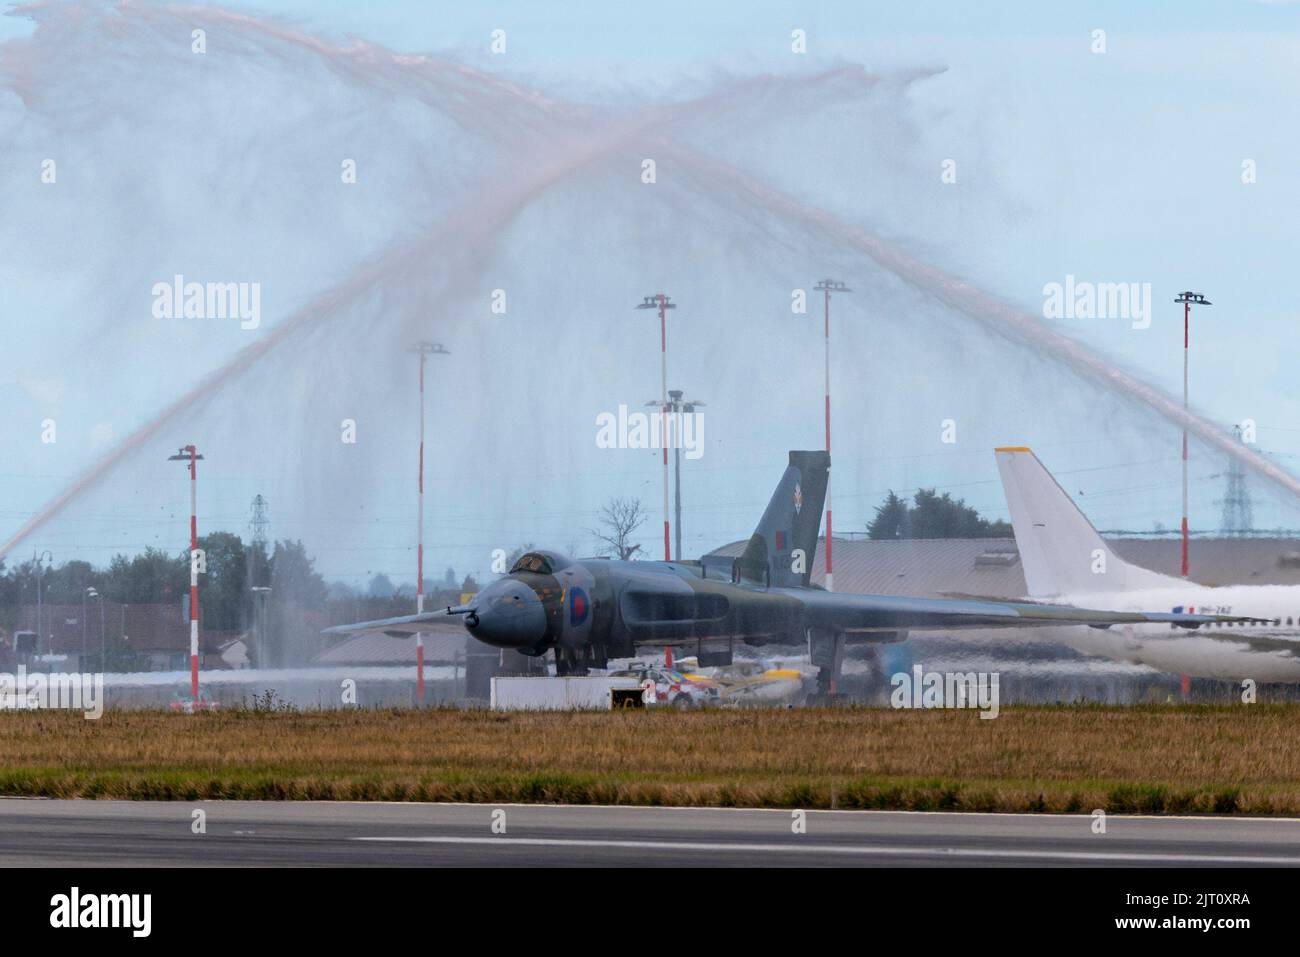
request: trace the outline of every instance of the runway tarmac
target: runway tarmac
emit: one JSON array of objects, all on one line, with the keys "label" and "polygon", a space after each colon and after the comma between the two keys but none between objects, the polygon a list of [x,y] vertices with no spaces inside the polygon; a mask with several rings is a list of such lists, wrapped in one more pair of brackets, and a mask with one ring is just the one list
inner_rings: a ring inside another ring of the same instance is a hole
[{"label": "runway tarmac", "polygon": [[[791,811],[622,807],[293,802],[142,802],[0,799],[0,866],[488,866],[756,866],[1235,866],[1300,865],[1300,819],[1108,817],[1106,835],[1093,834],[1091,816],[807,811],[805,834],[793,833]],[[206,833],[192,833],[195,809],[206,812]],[[505,834],[493,832],[494,811],[504,815]]]}]

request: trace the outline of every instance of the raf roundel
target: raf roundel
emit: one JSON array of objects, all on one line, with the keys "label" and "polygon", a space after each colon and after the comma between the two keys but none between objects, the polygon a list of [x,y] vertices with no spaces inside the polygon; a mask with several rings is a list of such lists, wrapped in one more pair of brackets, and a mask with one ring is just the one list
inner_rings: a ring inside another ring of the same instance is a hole
[{"label": "raf roundel", "polygon": [[588,596],[582,588],[574,587],[570,593],[570,625],[575,626],[580,626],[586,621],[590,608]]}]

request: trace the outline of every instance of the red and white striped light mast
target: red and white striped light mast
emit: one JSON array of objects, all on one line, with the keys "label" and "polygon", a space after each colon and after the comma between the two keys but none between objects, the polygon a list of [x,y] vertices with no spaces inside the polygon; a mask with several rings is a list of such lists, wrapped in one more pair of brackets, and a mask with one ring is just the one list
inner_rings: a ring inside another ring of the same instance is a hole
[{"label": "red and white striped light mast", "polygon": [[663,478],[663,507],[664,561],[672,561],[670,538],[670,507],[668,449],[668,419],[671,409],[667,388],[666,363],[666,310],[677,308],[664,293],[643,297],[643,303],[634,308],[639,309],[657,309],[661,327],[661,435]]},{"label": "red and white striped light mast", "polygon": [[[1185,578],[1189,577],[1189,528],[1188,519],[1189,505],[1188,482],[1188,433],[1185,425],[1182,435],[1182,467],[1181,576]],[[1189,411],[1189,392],[1188,385],[1189,351],[1190,305],[1194,304],[1207,306],[1212,305],[1202,294],[1184,291],[1174,301],[1184,304],[1183,400],[1183,405],[1185,412]]]},{"label": "red and white striped light mast", "polygon": [[199,689],[199,623],[197,543],[196,492],[197,461],[202,460],[203,456],[197,453],[195,445],[190,444],[179,449],[177,454],[169,457],[168,461],[185,461],[190,474],[190,496],[191,500],[190,533],[190,649],[191,699],[197,701]]},{"label": "red and white striped light mast", "polygon": [[[425,435],[425,365],[429,354],[443,355],[450,354],[440,343],[419,342],[408,350],[419,355],[419,441],[418,464],[417,545],[417,573],[416,592],[417,614],[424,614],[423,538],[424,520],[424,457]],[[423,632],[416,632],[417,681],[417,700],[422,704],[425,699],[424,655]]]},{"label": "red and white striped light mast", "polygon": [[[853,291],[842,282],[825,278],[813,288],[824,292],[825,387],[824,400],[825,430],[825,449],[829,455],[831,451],[831,415],[830,382],[831,358],[829,315],[829,305],[832,292],[847,293]],[[827,591],[833,591],[832,505],[830,476],[828,473],[825,500],[825,587]]]}]

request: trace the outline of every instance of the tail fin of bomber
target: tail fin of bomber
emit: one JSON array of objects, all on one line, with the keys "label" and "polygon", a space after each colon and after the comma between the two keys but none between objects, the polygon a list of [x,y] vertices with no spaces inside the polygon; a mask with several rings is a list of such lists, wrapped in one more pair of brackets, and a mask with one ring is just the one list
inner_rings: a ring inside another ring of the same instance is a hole
[{"label": "tail fin of bomber", "polygon": [[742,579],[786,587],[809,584],[818,538],[826,492],[830,462],[829,453],[822,451],[790,451],[788,465],[756,529],[737,563]]},{"label": "tail fin of bomber", "polygon": [[1016,541],[1030,597],[1039,598],[1164,587],[1181,581],[1128,563],[1119,558],[1031,450],[1024,447],[1002,447],[994,450],[1010,512]]}]

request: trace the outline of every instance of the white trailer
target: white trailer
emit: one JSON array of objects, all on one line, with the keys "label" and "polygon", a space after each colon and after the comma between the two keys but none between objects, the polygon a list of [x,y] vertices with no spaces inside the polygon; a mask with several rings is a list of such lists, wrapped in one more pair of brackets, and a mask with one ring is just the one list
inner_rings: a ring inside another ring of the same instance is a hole
[{"label": "white trailer", "polygon": [[495,677],[491,679],[491,708],[497,710],[610,710],[614,689],[636,689],[642,687],[635,677],[588,676],[584,677],[564,677]]}]

